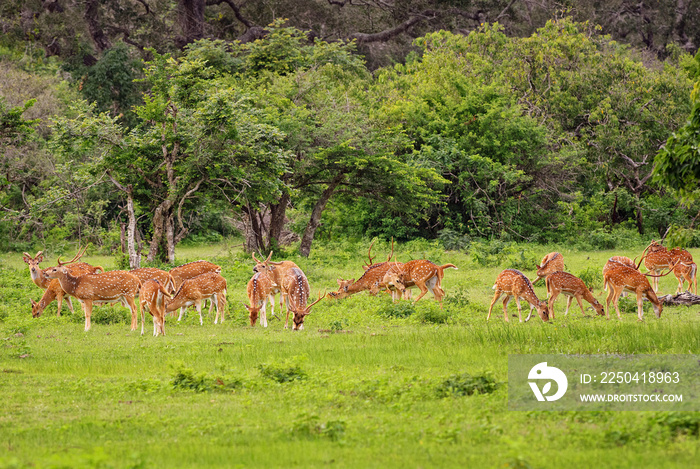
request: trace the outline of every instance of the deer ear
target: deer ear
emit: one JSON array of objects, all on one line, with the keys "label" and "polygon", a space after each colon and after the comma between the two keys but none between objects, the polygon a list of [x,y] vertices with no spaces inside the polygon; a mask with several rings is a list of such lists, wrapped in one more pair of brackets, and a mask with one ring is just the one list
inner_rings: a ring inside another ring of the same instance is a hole
[{"label": "deer ear", "polygon": [[36,256],[35,256],[38,262],[42,262],[44,258],[43,253],[43,251],[39,251]]},{"label": "deer ear", "polygon": [[32,306],[36,306],[37,304],[34,300],[30,298],[30,303],[31,301]]},{"label": "deer ear", "polygon": [[23,255],[23,261],[26,263],[28,263],[30,259],[32,259],[30,255],[28,253],[24,252]]},{"label": "deer ear", "polygon": [[339,286],[342,286],[343,280],[344,279],[338,278],[337,277],[337,282]]}]

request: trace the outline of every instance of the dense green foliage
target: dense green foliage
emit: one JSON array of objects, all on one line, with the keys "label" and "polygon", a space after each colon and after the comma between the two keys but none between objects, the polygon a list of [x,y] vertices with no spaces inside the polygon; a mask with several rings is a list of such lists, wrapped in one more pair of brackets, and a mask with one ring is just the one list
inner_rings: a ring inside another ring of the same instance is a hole
[{"label": "dense green foliage", "polygon": [[[178,250],[178,262],[202,258],[218,262],[228,283],[228,312],[224,324],[214,325],[211,315],[202,327],[192,309],[182,323],[167,317],[164,336],[152,338],[150,316],[146,316],[146,336],[130,332],[127,309],[100,305],[94,309],[92,330],[85,334],[80,310],[55,317],[55,301],[38,319],[31,319],[29,300],[40,296],[18,254],[0,256],[0,395],[8,410],[0,421],[0,467],[127,467],[318,466],[365,467],[369,464],[384,467],[430,466],[519,467],[596,466],[602,459],[616,467],[693,467],[698,443],[698,415],[691,412],[517,412],[508,410],[508,355],[513,353],[616,354],[688,354],[700,350],[700,324],[696,307],[666,307],[658,320],[647,306],[643,323],[637,322],[635,301],[622,298],[623,320],[599,318],[590,310],[584,318],[576,306],[564,317],[564,298],[559,299],[555,322],[504,323],[499,310],[485,323],[495,274],[518,259],[505,258],[491,266],[483,266],[475,248],[467,253],[444,251],[437,242],[415,241],[395,245],[400,260],[427,257],[439,263],[454,262],[460,269],[446,271],[442,285],[447,293],[442,311],[429,295],[414,305],[406,301],[396,304],[412,314],[385,314],[393,306],[387,294],[375,298],[363,293],[338,301],[325,300],[314,306],[302,332],[283,330],[283,321],[270,320],[268,329],[250,326],[242,303],[253,263],[235,239],[230,243]],[[335,286],[335,278],[359,275],[368,243],[320,243],[309,258],[289,255],[308,275],[313,292]],[[571,271],[599,270],[610,254],[638,255],[644,244],[614,251],[576,251],[563,246],[519,245],[516,249],[537,260],[550,249],[562,252]],[[114,268],[111,257],[86,257],[88,262]],[[662,292],[675,288],[674,278],[661,278]],[[377,252],[387,252],[389,244],[377,241]],[[429,319],[442,312],[447,321],[435,323]],[[532,278],[534,263],[521,268]],[[537,295],[544,296],[544,286],[535,286]]]},{"label": "dense green foliage", "polygon": [[[486,24],[466,36],[440,31],[415,40],[419,50],[402,63],[370,73],[353,43],[309,41],[304,33],[277,20],[264,38],[252,42],[194,41],[176,55],[151,49],[140,70],[123,43],[109,48],[95,64],[85,70],[81,93],[88,98],[42,117],[42,132],[31,133],[36,121],[21,117],[32,101],[3,106],[3,119],[18,132],[2,138],[4,175],[0,189],[4,208],[0,228],[7,236],[2,249],[26,250],[38,246],[60,246],[66,238],[82,238],[112,252],[123,244],[133,198],[136,248],[147,251],[149,260],[173,260],[174,246],[185,239],[213,240],[238,230],[244,233],[248,250],[270,250],[297,237],[302,255],[309,255],[314,237],[439,238],[456,248],[480,239],[578,243],[584,231],[590,247],[611,248],[633,229],[643,237],[674,235],[686,245],[696,245],[697,201],[678,202],[673,183],[670,191],[651,178],[654,157],[669,135],[683,125],[691,111],[692,57],[678,53],[662,64],[610,39],[593,26],[566,18],[548,22],[528,38],[508,37],[499,24]],[[40,149],[42,171],[27,179],[25,150],[28,144]]]}]

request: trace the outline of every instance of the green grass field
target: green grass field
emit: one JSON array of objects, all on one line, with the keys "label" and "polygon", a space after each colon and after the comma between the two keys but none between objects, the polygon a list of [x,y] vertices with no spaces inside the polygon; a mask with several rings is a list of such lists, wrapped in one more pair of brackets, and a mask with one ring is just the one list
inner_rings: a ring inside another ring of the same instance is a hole
[{"label": "green grass field", "polygon": [[[399,261],[425,257],[439,264],[455,263],[460,270],[446,270],[443,287],[447,293],[443,310],[428,295],[414,306],[409,301],[393,305],[389,297],[360,294],[341,301],[322,300],[305,320],[305,331],[283,330],[283,321],[270,320],[270,328],[249,327],[244,307],[246,282],[252,274],[253,261],[234,243],[178,250],[179,262],[205,258],[221,265],[229,286],[227,321],[215,327],[212,314],[201,327],[193,309],[182,323],[166,319],[166,336],[153,338],[151,316],[146,317],[146,335],[130,331],[126,308],[95,307],[91,332],[84,332],[82,310],[70,315],[66,305],[57,319],[55,301],[38,319],[32,319],[29,298],[38,300],[42,293],[32,282],[19,253],[0,256],[0,403],[0,468],[275,467],[691,467],[698,464],[698,413],[632,412],[516,412],[507,410],[507,361],[509,353],[600,353],[697,354],[700,349],[700,307],[666,307],[660,320],[645,306],[645,322],[636,322],[636,302],[622,299],[623,320],[599,318],[590,309],[584,318],[575,303],[564,317],[565,299],[558,300],[556,321],[546,324],[535,315],[530,322],[504,324],[499,302],[489,323],[486,319],[494,278],[505,267],[520,267],[532,279],[535,266],[523,267],[553,249],[563,253],[569,272],[595,278],[610,255],[638,256],[643,246],[624,251],[578,252],[561,247],[523,246],[521,251],[487,261],[471,254],[444,251],[436,242],[414,242],[396,246]],[[313,292],[336,289],[336,277],[360,277],[368,244],[317,245],[309,260],[289,255],[308,275]],[[676,282],[672,275],[661,280],[661,292],[675,292]],[[95,256],[83,260],[114,269],[112,258]],[[387,245],[374,245],[378,262],[386,257]],[[544,285],[536,285],[537,295],[544,298]],[[697,260],[700,250],[690,250]]]}]

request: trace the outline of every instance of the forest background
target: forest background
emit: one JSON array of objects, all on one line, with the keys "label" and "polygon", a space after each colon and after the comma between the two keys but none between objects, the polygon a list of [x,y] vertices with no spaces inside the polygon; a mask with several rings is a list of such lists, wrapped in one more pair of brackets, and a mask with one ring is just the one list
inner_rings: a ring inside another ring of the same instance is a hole
[{"label": "forest background", "polygon": [[27,251],[35,248],[62,253],[69,242],[93,243],[104,253],[117,253],[123,266],[140,264],[142,254],[151,262],[174,262],[176,244],[210,242],[241,232],[248,250],[268,251],[292,243],[307,257],[315,239],[378,237],[388,239],[439,238],[447,249],[465,249],[474,243],[563,242],[586,249],[606,249],[652,237],[666,237],[673,246],[700,247],[698,188],[699,163],[700,0],[576,2],[540,0],[476,1],[291,0],[250,2],[227,0],[7,0],[0,7],[0,251]]}]

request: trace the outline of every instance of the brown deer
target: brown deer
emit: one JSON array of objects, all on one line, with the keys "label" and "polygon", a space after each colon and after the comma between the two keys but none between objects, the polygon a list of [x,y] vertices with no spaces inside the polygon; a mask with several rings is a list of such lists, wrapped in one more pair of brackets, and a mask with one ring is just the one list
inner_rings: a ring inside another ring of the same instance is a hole
[{"label": "brown deer", "polygon": [[551,319],[555,319],[554,304],[558,296],[563,293],[567,298],[566,309],[564,314],[567,315],[573,299],[576,298],[582,313],[585,316],[582,300],[583,299],[590,303],[599,315],[604,315],[605,313],[603,305],[599,303],[581,279],[566,272],[559,271],[553,272],[546,276],[545,280],[547,290],[549,294],[549,301],[548,303],[549,315]]},{"label": "brown deer", "polygon": [[659,282],[658,278],[661,271],[672,268],[673,266],[674,258],[668,250],[660,244],[653,240],[645,250],[642,255],[644,264],[648,272],[655,274],[652,281],[655,294],[659,289]]},{"label": "brown deer", "polygon": [[215,272],[208,272],[195,277],[185,280],[179,288],[172,300],[166,300],[166,312],[170,312],[179,309],[181,310],[178,322],[182,319],[184,309],[188,306],[194,305],[199,315],[200,321],[200,325],[204,325],[201,310],[203,301],[209,300],[216,305],[217,314],[214,323],[217,324],[220,316],[222,322],[224,321],[227,287],[227,282],[221,275]]},{"label": "brown deer", "polygon": [[137,314],[135,298],[138,294],[141,284],[138,278],[126,271],[112,271],[96,274],[88,274],[78,277],[71,275],[69,269],[61,263],[59,257],[58,266],[46,270],[45,274],[49,279],[57,278],[63,290],[67,293],[83,302],[83,308],[85,315],[85,332],[91,328],[91,316],[93,304],[113,303],[119,301],[128,306],[131,311],[131,331],[137,330]]},{"label": "brown deer", "polygon": [[319,298],[311,304],[307,304],[310,296],[310,288],[308,280],[304,273],[299,268],[294,268],[282,278],[282,290],[286,292],[287,311],[284,329],[288,329],[288,321],[290,309],[293,314],[293,330],[303,330],[305,317],[310,313],[311,308],[325,297],[325,293],[322,297],[319,292]]},{"label": "brown deer", "polygon": [[511,298],[515,298],[520,322],[523,322],[521,312],[520,298],[525,299],[530,305],[530,312],[525,321],[528,322],[532,314],[532,308],[536,309],[541,319],[545,322],[549,320],[549,315],[547,303],[538,299],[536,295],[531,281],[520,271],[513,269],[505,269],[498,275],[493,287],[495,293],[488,312],[487,321],[489,320],[491,315],[494,304],[499,300],[501,296],[506,295],[503,301],[504,321],[509,322],[507,311],[507,306]]},{"label": "brown deer", "polygon": [[383,278],[383,283],[390,287],[396,287],[401,293],[405,293],[406,289],[416,287],[420,289],[421,293],[415,301],[418,301],[430,290],[437,301],[441,303],[445,294],[441,284],[445,269],[451,268],[458,269],[454,264],[447,264],[439,266],[428,260],[412,260],[401,265],[396,268],[390,268]]},{"label": "brown deer", "polygon": [[676,293],[677,294],[682,291],[685,281],[688,281],[688,290],[692,293],[697,294],[697,265],[694,263],[692,255],[687,251],[678,247],[675,247],[669,251],[675,264],[673,271],[674,275],[679,283]]},{"label": "brown deer", "polygon": [[152,315],[154,328],[153,334],[156,338],[161,333],[165,335],[164,327],[165,301],[171,298],[171,293],[156,279],[148,279],[143,281],[139,296],[142,324],[141,336],[144,334],[145,313],[146,309]]},{"label": "brown deer", "polygon": [[[373,260],[375,256],[371,256],[371,250],[373,246],[374,242],[374,240],[370,245],[370,246],[368,250],[368,262],[364,264],[362,266],[364,270],[368,270],[369,268],[379,264],[374,264]],[[394,252],[394,240],[392,236],[391,250],[385,262],[390,262]]]},{"label": "brown deer", "polygon": [[266,305],[269,298],[274,312],[274,297],[273,292],[276,288],[278,292],[280,290],[273,281],[271,271],[264,270],[254,274],[247,284],[247,294],[250,304],[245,306],[249,313],[250,326],[254,327],[260,312],[260,322],[263,327],[268,327],[266,315]]},{"label": "brown deer", "polygon": [[541,279],[554,272],[560,271],[564,271],[565,269],[563,256],[558,252],[551,252],[544,256],[540,264],[536,265],[537,271],[537,275],[536,279],[531,282],[535,283]]},{"label": "brown deer", "polygon": [[399,267],[403,264],[395,262],[384,262],[377,264],[372,264],[356,282],[354,278],[350,280],[337,279],[339,287],[338,291],[327,293],[331,298],[340,299],[344,298],[350,295],[364,291],[376,292],[383,281],[385,274],[391,269]]},{"label": "brown deer", "polygon": [[[39,317],[47,306],[56,299],[58,305],[57,312],[57,316],[60,316],[64,296],[71,312],[75,311],[74,310],[71,300],[60,287],[60,283],[56,282],[46,277],[45,272],[50,268],[42,269],[37,265],[44,260],[42,252],[40,250],[34,258],[25,252],[23,256],[24,262],[28,264],[31,277],[34,283],[45,291],[41,300],[37,303],[31,299],[33,317]],[[74,263],[81,258],[87,248],[86,246],[83,250],[79,249],[78,252],[71,261],[64,263],[67,267],[72,275],[79,276],[90,273],[104,272],[104,268],[100,266],[92,266],[84,262]]]},{"label": "brown deer", "polygon": [[175,281],[171,273],[157,268],[138,268],[128,271],[133,275],[137,277],[143,283],[149,280],[156,280],[171,294],[175,293],[176,290],[175,285]]},{"label": "brown deer", "polygon": [[271,293],[272,297],[271,302],[272,307],[271,312],[271,317],[276,317],[274,314],[274,295],[279,294],[280,315],[281,314],[283,306],[286,305],[286,298],[287,292],[282,289],[282,279],[293,269],[300,269],[293,261],[279,261],[275,262],[270,260],[273,253],[271,250],[267,257],[264,261],[261,261],[255,257],[255,252],[251,255],[256,264],[252,270],[257,273],[266,271],[268,272],[273,283]]},{"label": "brown deer", "polygon": [[[172,291],[174,292],[178,290],[185,280],[193,278],[202,274],[212,272],[220,274],[222,270],[220,266],[204,260],[199,260],[172,268],[169,272],[172,277],[173,285]],[[209,313],[211,313],[214,306],[214,304],[210,302]],[[186,308],[180,310],[180,319],[183,315]],[[174,309],[171,313],[174,314]]]},{"label": "brown deer", "polygon": [[638,265],[634,261],[628,257],[622,256],[613,256],[608,259],[602,271],[603,275],[610,269],[615,267],[619,265],[623,265],[632,268],[636,270],[638,269]]},{"label": "brown deer", "polygon": [[622,265],[618,265],[607,270],[604,276],[605,285],[610,287],[606,301],[606,318],[609,318],[609,312],[610,302],[612,301],[616,309],[619,321],[622,319],[618,305],[619,298],[623,291],[627,291],[636,294],[638,307],[638,320],[643,321],[643,311],[642,300],[645,296],[652,304],[655,313],[658,319],[661,315],[663,307],[656,294],[645,275],[630,267]]}]

